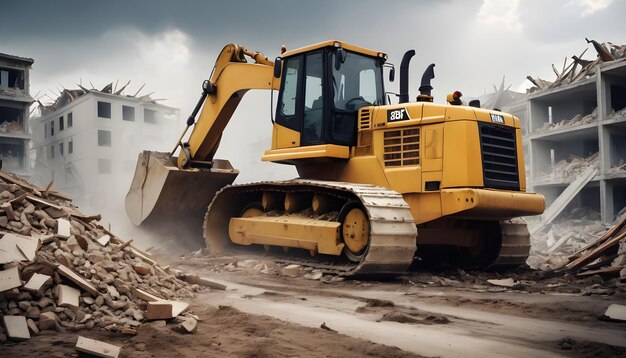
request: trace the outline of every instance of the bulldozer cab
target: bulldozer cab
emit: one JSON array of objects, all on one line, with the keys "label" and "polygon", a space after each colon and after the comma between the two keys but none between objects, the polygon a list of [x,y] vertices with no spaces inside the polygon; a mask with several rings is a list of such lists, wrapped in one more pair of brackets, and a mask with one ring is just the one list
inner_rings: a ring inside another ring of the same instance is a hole
[{"label": "bulldozer cab", "polygon": [[274,130],[273,149],[330,144],[350,147],[355,144],[357,131],[356,125],[357,113],[360,107],[385,104],[383,82],[383,66],[386,56],[380,56],[376,53],[365,53],[355,49],[346,49],[331,43],[326,46],[292,54],[286,53],[282,62],[282,80],[277,103]]}]

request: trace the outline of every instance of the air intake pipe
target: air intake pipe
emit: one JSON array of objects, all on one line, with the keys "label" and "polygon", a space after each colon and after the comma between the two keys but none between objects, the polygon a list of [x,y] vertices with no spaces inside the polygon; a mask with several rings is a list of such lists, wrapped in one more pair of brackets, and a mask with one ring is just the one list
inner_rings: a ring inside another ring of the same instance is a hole
[{"label": "air intake pipe", "polygon": [[415,50],[411,49],[405,53],[401,62],[400,71],[400,82],[399,87],[400,85],[399,103],[405,103],[409,102],[409,64],[412,57],[416,54]]}]

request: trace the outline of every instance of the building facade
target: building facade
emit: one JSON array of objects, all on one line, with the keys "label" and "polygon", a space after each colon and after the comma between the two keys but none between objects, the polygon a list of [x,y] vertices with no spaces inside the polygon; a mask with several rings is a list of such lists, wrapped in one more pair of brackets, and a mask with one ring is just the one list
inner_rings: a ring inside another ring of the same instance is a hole
[{"label": "building facade", "polygon": [[112,93],[111,89],[102,91],[79,89],[81,90],[65,90],[52,106],[40,107],[41,117],[31,119],[34,159],[34,181],[40,185],[45,185],[53,180],[55,189],[68,194],[83,208],[96,208],[100,211],[113,201],[119,204],[130,184],[135,168],[138,155],[142,150],[152,150],[167,151],[171,150],[180,132],[179,109],[158,104],[145,96],[140,98]]},{"label": "building facade", "polygon": [[29,90],[29,72],[34,62],[33,59],[4,54],[0,54],[0,158],[2,162],[2,170],[27,177],[30,175],[29,148],[31,137],[28,128],[27,122],[29,115],[29,108],[33,102]]}]

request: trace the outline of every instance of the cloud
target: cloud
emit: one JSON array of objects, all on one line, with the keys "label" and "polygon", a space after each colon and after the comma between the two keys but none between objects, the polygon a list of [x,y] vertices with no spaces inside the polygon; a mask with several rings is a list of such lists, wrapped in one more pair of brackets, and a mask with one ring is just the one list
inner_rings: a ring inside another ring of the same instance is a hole
[{"label": "cloud", "polygon": [[592,15],[599,11],[603,10],[609,7],[613,2],[613,0],[572,0],[567,6],[576,6],[584,9],[582,13],[581,12],[581,17],[584,17]]},{"label": "cloud", "polygon": [[523,27],[520,21],[518,12],[519,0],[484,0],[477,15],[479,23],[483,23],[489,25],[504,28],[514,33],[518,33],[522,32]]}]

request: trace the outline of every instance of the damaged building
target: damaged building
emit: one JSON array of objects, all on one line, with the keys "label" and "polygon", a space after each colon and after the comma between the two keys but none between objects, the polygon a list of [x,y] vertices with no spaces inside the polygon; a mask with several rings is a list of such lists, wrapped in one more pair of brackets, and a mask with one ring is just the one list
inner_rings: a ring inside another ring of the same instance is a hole
[{"label": "damaged building", "polygon": [[29,72],[34,62],[33,59],[0,53],[0,160],[2,160],[2,170],[25,176],[29,176],[28,148],[31,137],[28,131],[27,121],[30,106],[33,102],[29,92]]},{"label": "damaged building", "polygon": [[110,194],[126,190],[134,172],[138,154],[142,149],[161,150],[169,150],[164,145],[174,142],[180,128],[178,109],[160,104],[148,95],[140,96],[141,87],[136,93],[129,95],[123,93],[129,84],[118,88],[112,83],[99,90],[81,86],[77,89],[64,89],[53,103],[39,105],[40,116],[31,119],[34,158],[34,181],[42,185],[54,181],[54,187],[69,194],[85,207],[89,208],[104,207],[110,202]]},{"label": "damaged building", "polygon": [[[588,40],[597,53],[597,58],[590,60],[581,59],[586,52],[566,60],[560,69],[552,65],[556,78],[553,82],[527,76],[534,85],[526,98],[504,108],[523,120],[524,142],[529,188],[545,196],[548,209],[565,190],[578,179],[582,181],[569,197],[563,198],[564,209],[585,208],[589,215],[606,223],[613,222],[626,205],[626,47],[609,43],[602,44],[592,40]],[[587,174],[587,178],[581,179],[582,174]]]}]

